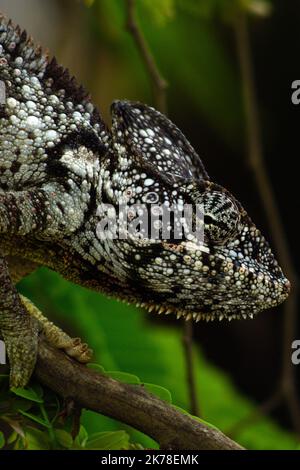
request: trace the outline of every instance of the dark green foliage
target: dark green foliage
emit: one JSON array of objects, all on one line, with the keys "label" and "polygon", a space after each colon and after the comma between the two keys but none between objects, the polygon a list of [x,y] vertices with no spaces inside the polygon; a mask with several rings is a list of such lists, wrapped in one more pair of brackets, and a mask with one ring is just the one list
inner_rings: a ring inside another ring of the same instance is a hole
[{"label": "dark green foliage", "polygon": [[15,389],[10,392],[8,390],[8,377],[2,375],[1,382],[1,389],[0,393],[1,401],[1,407],[0,418],[2,422],[8,426],[7,437],[0,431],[0,447],[12,448],[16,450],[78,449],[94,449],[101,450],[128,449],[131,445],[129,436],[126,431],[117,431],[90,433],[81,425],[79,431],[75,438],[72,437],[72,416],[68,417],[64,416],[64,406],[56,396],[48,390],[43,390],[40,385],[34,384],[25,389]]}]

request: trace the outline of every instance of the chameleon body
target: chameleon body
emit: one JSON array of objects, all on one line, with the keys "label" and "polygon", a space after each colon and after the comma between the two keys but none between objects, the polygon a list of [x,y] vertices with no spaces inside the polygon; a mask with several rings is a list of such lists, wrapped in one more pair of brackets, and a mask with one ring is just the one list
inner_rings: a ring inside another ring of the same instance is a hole
[{"label": "chameleon body", "polygon": [[[49,267],[71,281],[161,313],[176,313],[179,318],[201,320],[251,318],[261,310],[277,305],[287,297],[290,288],[268,244],[235,197],[222,187],[211,181],[197,153],[177,127],[162,114],[145,104],[120,101],[112,103],[112,127],[106,126],[97,110],[84,91],[54,59],[50,60],[19,28],[0,16],[0,332],[6,343],[11,367],[11,385],[24,386],[28,380],[35,364],[38,332],[42,328],[49,340],[83,362],[89,360],[90,352],[86,345],[70,338],[45,319],[29,301],[18,294],[14,283],[41,265]],[[117,210],[121,200],[131,207],[143,203],[151,212],[154,201],[165,207],[201,204],[204,214],[204,243],[200,245],[195,237],[187,236],[180,240],[174,237],[153,239],[132,232],[124,239],[101,239],[97,230],[104,216],[100,209],[104,203]]]}]

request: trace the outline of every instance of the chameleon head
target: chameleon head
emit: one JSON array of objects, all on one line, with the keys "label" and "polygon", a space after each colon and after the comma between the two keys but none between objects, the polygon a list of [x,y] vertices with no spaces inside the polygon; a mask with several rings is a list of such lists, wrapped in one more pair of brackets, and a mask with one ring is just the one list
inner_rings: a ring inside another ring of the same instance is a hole
[{"label": "chameleon head", "polygon": [[[204,320],[243,318],[251,317],[262,310],[279,304],[288,296],[290,285],[278,264],[267,242],[240,204],[227,190],[211,181],[198,155],[178,128],[159,112],[143,104],[119,101],[112,104],[112,150],[102,168],[104,183],[102,189],[104,199],[115,207],[124,201],[128,209],[125,218],[134,224],[125,226],[122,239],[116,238],[106,243],[110,261],[114,266],[114,273],[125,288],[127,300],[136,302],[160,313],[174,313],[187,319]],[[187,224],[186,212],[190,216]]]}]

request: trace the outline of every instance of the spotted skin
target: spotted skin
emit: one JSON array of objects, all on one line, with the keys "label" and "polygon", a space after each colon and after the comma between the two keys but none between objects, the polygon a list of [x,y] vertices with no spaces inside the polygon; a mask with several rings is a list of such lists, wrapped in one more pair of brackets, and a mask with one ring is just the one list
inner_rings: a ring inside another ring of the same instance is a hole
[{"label": "spotted skin", "polygon": [[[0,287],[0,331],[7,341],[11,370],[11,386],[25,386],[35,364],[38,328],[48,329],[49,325],[28,301],[22,301],[14,286],[21,277],[41,265],[49,267],[73,282],[159,313],[174,313],[180,318],[200,320],[251,318],[261,310],[277,305],[288,297],[289,285],[272,253],[268,244],[240,204],[227,190],[211,181],[198,155],[178,128],[162,114],[145,104],[120,101],[112,103],[112,126],[108,129],[87,94],[54,59],[50,60],[20,29],[0,16],[0,277],[3,281]],[[133,219],[136,204],[152,212],[157,204],[169,211],[171,207],[179,209],[186,204],[194,206],[200,204],[204,211],[204,240],[201,244],[192,232],[186,231],[180,240],[174,234],[179,219],[174,216],[169,237],[147,238],[136,232],[125,232],[125,238],[101,239],[98,229],[104,218],[103,206],[108,205],[117,212],[121,202],[130,207],[126,217]],[[55,344],[66,344],[66,335],[52,326],[46,337]],[[80,351],[88,351],[86,345],[79,346]],[[67,352],[74,356],[74,351],[66,347]]]}]

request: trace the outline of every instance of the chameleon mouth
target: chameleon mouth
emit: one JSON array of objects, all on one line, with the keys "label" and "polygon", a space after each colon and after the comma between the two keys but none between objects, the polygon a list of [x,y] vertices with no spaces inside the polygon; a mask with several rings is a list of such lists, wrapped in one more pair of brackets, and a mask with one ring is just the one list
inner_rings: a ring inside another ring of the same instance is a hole
[{"label": "chameleon mouth", "polygon": [[261,290],[252,293],[250,288],[247,293],[242,297],[227,297],[224,302],[220,304],[220,300],[214,304],[211,301],[212,309],[208,310],[201,311],[201,307],[193,309],[179,308],[167,301],[160,303],[151,301],[151,299],[138,302],[133,298],[126,298],[119,295],[118,300],[144,309],[150,313],[161,315],[173,315],[178,319],[197,322],[202,321],[208,322],[225,320],[229,321],[236,320],[246,320],[253,319],[263,310],[275,307],[284,302],[289,295],[291,289],[291,285],[288,279],[283,274],[273,282],[269,277],[267,281],[268,290],[266,291],[263,284]]},{"label": "chameleon mouth", "polygon": [[210,314],[204,313],[194,312],[194,313],[183,310],[179,310],[173,307],[154,304],[145,303],[136,303],[136,306],[145,309],[150,313],[169,315],[170,314],[175,314],[177,319],[181,318],[186,321],[192,320],[198,322],[201,320],[206,322],[220,320],[218,321],[226,320],[230,321],[234,320],[247,319],[253,319],[256,313],[257,312],[234,314],[228,314],[223,312]]},{"label": "chameleon mouth", "polygon": [[[275,307],[284,302],[290,293],[291,285],[288,279],[285,278],[281,285],[281,289],[280,293],[277,297],[265,299],[265,304],[258,303],[254,304],[250,303],[247,309],[237,313],[231,313],[228,307],[228,312],[216,309],[214,312],[200,313],[202,312],[192,312],[182,309],[178,309],[171,305],[166,306],[164,305],[144,302],[136,303],[136,306],[146,309],[150,313],[154,313],[160,315],[164,315],[175,314],[177,319],[181,318],[186,321],[192,320],[198,322],[201,320],[206,322],[227,320],[228,321],[253,319],[261,311],[265,309]],[[238,308],[238,303],[236,306],[232,302],[231,309]]]}]

